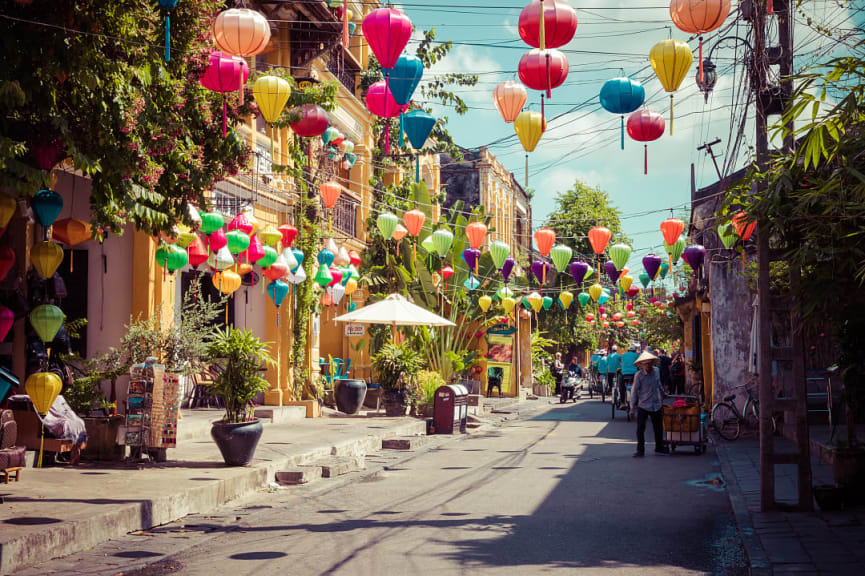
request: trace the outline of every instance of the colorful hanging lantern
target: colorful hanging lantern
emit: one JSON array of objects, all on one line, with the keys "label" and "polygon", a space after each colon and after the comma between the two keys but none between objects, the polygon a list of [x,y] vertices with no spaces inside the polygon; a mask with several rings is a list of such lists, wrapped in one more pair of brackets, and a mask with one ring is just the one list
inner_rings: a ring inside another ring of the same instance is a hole
[{"label": "colorful hanging lantern", "polygon": [[512,257],[508,256],[505,260],[502,266],[500,271],[506,284],[507,284],[510,275],[515,265],[515,261]]},{"label": "colorful hanging lantern", "polygon": [[591,313],[587,313],[585,316],[586,321],[589,322],[593,322],[595,319],[595,315]]},{"label": "colorful hanging lantern", "polygon": [[435,252],[435,248],[434,244],[432,240],[432,235],[428,235],[421,243],[421,245],[427,252],[427,253],[431,254]]},{"label": "colorful hanging lantern", "polygon": [[747,213],[740,211],[732,218],[732,224],[739,238],[744,245],[751,237],[756,227],[756,221],[749,222]]},{"label": "colorful hanging lantern", "polygon": [[242,253],[241,258],[252,264],[257,264],[264,256],[264,246],[258,235],[252,235],[250,239],[249,247]]},{"label": "colorful hanging lantern", "polygon": [[197,236],[189,227],[184,224],[180,223],[176,226],[176,245],[181,248],[185,249],[194,242]]},{"label": "colorful hanging lantern", "polygon": [[681,235],[674,244],[668,244],[665,240],[664,245],[665,249],[669,256],[669,263],[670,269],[676,263],[682,254],[686,246],[685,238]]},{"label": "colorful hanging lantern", "polygon": [[339,133],[338,129],[332,126],[328,126],[325,130],[321,135],[324,144],[326,145],[334,141],[338,137]]},{"label": "colorful hanging lantern", "polygon": [[0,342],[3,342],[14,324],[14,313],[7,306],[0,305]]},{"label": "colorful hanging lantern", "polygon": [[705,248],[700,244],[687,246],[682,253],[681,258],[696,272],[703,263],[706,252]]},{"label": "colorful hanging lantern", "polygon": [[14,198],[1,194],[0,195],[0,230],[5,230],[17,209],[17,204]]},{"label": "colorful hanging lantern", "polygon": [[605,263],[604,268],[605,272],[613,283],[617,282],[618,279],[621,273],[617,268],[615,264],[611,259]]},{"label": "colorful hanging lantern", "polygon": [[52,229],[52,239],[60,242],[68,246],[73,247],[91,239],[91,235],[92,229],[89,223],[76,218],[66,218],[54,222]]},{"label": "colorful hanging lantern", "polygon": [[670,135],[673,135],[673,93],[677,90],[687,74],[693,61],[693,55],[688,44],[680,40],[668,39],[658,43],[650,50],[650,63],[666,92],[670,93]]},{"label": "colorful hanging lantern", "polygon": [[314,282],[323,288],[325,288],[330,285],[333,280],[332,275],[328,266],[320,265],[318,269],[314,278]]},{"label": "colorful hanging lantern", "polygon": [[[267,75],[258,78],[253,85],[253,94],[262,116],[266,122],[272,126],[279,118],[291,94],[291,86],[287,81],[279,77]],[[271,158],[275,161],[273,142],[273,135],[271,135]],[[271,126],[271,134],[273,129]]]},{"label": "colorful hanging lantern", "polygon": [[562,291],[559,295],[558,299],[561,306],[563,310],[567,310],[573,301],[574,296],[571,292],[567,291]]},{"label": "colorful hanging lantern", "polygon": [[47,344],[53,341],[62,325],[64,318],[63,312],[56,306],[48,304],[43,304],[30,311],[29,318],[31,324],[43,343]]},{"label": "colorful hanging lantern", "polygon": [[463,284],[463,287],[469,292],[473,291],[480,287],[480,282],[474,275],[470,273],[469,276]]},{"label": "colorful hanging lantern", "polygon": [[538,292],[532,292],[526,299],[533,310],[538,313],[544,303],[543,298]]},{"label": "colorful hanging lantern", "polygon": [[638,110],[629,116],[627,123],[627,131],[630,137],[635,140],[644,143],[644,174],[648,174],[647,142],[656,140],[663,135],[665,124],[664,119],[660,114],[647,110]]},{"label": "colorful hanging lantern", "polygon": [[[415,110],[400,117],[403,125],[403,131],[400,132],[401,136],[404,131],[414,149],[419,152],[423,147],[436,123],[436,119],[430,114],[422,110]],[[415,157],[415,169],[416,182],[420,182],[420,166],[419,162],[420,154],[416,152]],[[402,141],[399,145],[403,145]]]},{"label": "colorful hanging lantern", "polygon": [[605,227],[600,226],[596,226],[589,231],[588,236],[590,243],[595,254],[600,256],[606,249],[611,237],[611,231]]},{"label": "colorful hanging lantern", "polygon": [[502,285],[497,291],[495,295],[498,299],[502,299],[506,297],[514,297],[514,292],[505,285]]},{"label": "colorful hanging lantern", "polygon": [[669,9],[671,18],[676,27],[687,33],[699,35],[699,61],[698,82],[704,82],[703,57],[703,39],[702,35],[717,29],[721,26],[729,14],[730,10],[730,0],[671,0]]},{"label": "colorful hanging lantern", "polygon": [[[60,392],[62,388],[62,382],[59,376],[51,372],[38,372],[30,375],[25,382],[25,391],[30,398],[36,411],[42,416],[46,416]],[[37,467],[42,468],[42,462],[44,443],[44,428],[43,432],[40,436],[40,447]]]},{"label": "colorful hanging lantern", "polygon": [[[283,261],[278,258],[269,266],[263,268],[262,273],[268,279],[275,281],[286,276],[289,271],[288,265]],[[294,277],[296,280],[297,274],[295,270]]]},{"label": "colorful hanging lantern", "polygon": [[339,249],[333,262],[338,266],[342,267],[346,267],[351,264],[351,260],[347,249],[343,246],[339,248]]},{"label": "colorful hanging lantern", "polygon": [[465,232],[470,244],[473,249],[479,249],[483,243],[488,229],[484,223],[480,222],[473,222],[466,225]]},{"label": "colorful hanging lantern", "polygon": [[603,294],[603,287],[599,284],[595,284],[589,287],[589,293],[593,301],[598,302]]},{"label": "colorful hanging lantern", "polygon": [[653,253],[651,253],[642,258],[642,262],[644,269],[650,278],[653,279],[656,277],[659,271],[662,261],[661,257],[658,256]]},{"label": "colorful hanging lantern", "polygon": [[573,253],[571,248],[563,244],[559,244],[552,247],[549,252],[555,266],[558,272],[563,273],[565,272],[570,262]]},{"label": "colorful hanging lantern", "polygon": [[278,227],[278,231],[282,234],[282,242],[283,248],[289,248],[298,234],[298,230],[293,226],[289,224],[283,224]]},{"label": "colorful hanging lantern", "polygon": [[211,27],[214,40],[219,49],[230,55],[245,58],[257,55],[265,51],[270,40],[271,34],[270,26],[265,16],[259,12],[244,8],[232,8],[219,13],[214,20]]},{"label": "colorful hanging lantern", "polygon": [[336,204],[341,194],[342,188],[336,181],[329,181],[322,184],[319,191],[323,202],[328,211],[328,231],[332,231],[332,211]]},{"label": "colorful hanging lantern", "polygon": [[547,98],[551,98],[551,90],[562,85],[568,76],[569,68],[567,59],[563,53],[554,49],[543,50],[539,49],[531,49],[521,57],[518,67],[518,75],[521,82],[526,86],[534,90],[545,92]]},{"label": "colorful hanging lantern", "polygon": [[610,249],[610,257],[615,266],[618,271],[622,272],[626,266],[632,251],[631,247],[622,243],[613,245]]},{"label": "colorful hanging lantern", "polygon": [[392,93],[387,90],[385,81],[380,81],[371,85],[367,91],[366,101],[367,107],[372,114],[382,118],[393,118],[398,116],[406,111],[408,107],[398,105],[395,100]]},{"label": "colorful hanging lantern", "polygon": [[492,305],[493,301],[491,297],[487,295],[482,295],[478,300],[479,306],[484,313],[486,313]]},{"label": "colorful hanging lantern", "polygon": [[388,72],[395,67],[402,53],[410,38],[412,31],[412,24],[408,16],[399,10],[391,8],[379,8],[371,12],[363,19],[362,26],[363,36],[382,68]]},{"label": "colorful hanging lantern", "polygon": [[452,232],[444,228],[441,228],[432,233],[432,240],[435,251],[442,259],[448,252],[452,245],[454,237]]},{"label": "colorful hanging lantern", "polygon": [[731,249],[735,244],[738,239],[738,235],[734,227],[731,223],[718,226],[717,232],[720,240],[725,249]]},{"label": "colorful hanging lantern", "polygon": [[376,222],[378,228],[383,237],[386,241],[392,238],[397,225],[399,224],[399,218],[395,215],[391,213],[383,213],[378,216]]},{"label": "colorful hanging lantern", "polygon": [[213,252],[218,252],[227,245],[227,237],[225,231],[222,229],[218,229],[209,235],[208,239],[208,243],[209,249]]},{"label": "colorful hanging lantern", "polygon": [[241,277],[237,272],[229,268],[220,272],[213,273],[212,283],[222,294],[229,295],[233,293],[240,288],[242,282]]},{"label": "colorful hanging lantern", "polygon": [[640,289],[635,286],[631,286],[626,292],[627,297],[630,298],[635,298],[640,293]]},{"label": "colorful hanging lantern", "polygon": [[681,235],[684,230],[684,222],[677,218],[668,218],[661,223],[660,228],[665,242],[669,244],[674,244]]},{"label": "colorful hanging lantern", "polygon": [[243,88],[249,76],[249,69],[247,63],[241,58],[234,58],[229,54],[218,51],[212,51],[209,56],[208,63],[200,79],[201,84],[208,89],[223,94],[223,127],[222,134],[224,139],[227,134],[227,102],[224,94],[235,91],[239,91],[242,103]]},{"label": "colorful hanging lantern", "polygon": [[620,287],[623,292],[627,292],[630,288],[634,280],[632,276],[625,274],[619,277],[619,283]]},{"label": "colorful hanging lantern", "polygon": [[44,171],[50,171],[59,161],[65,150],[64,145],[62,140],[51,133],[46,133],[37,133],[31,140],[31,154],[38,168]]},{"label": "colorful hanging lantern", "polygon": [[580,261],[575,261],[570,264],[570,273],[578,287],[582,285],[583,281],[590,270],[589,265],[584,262]]},{"label": "colorful hanging lantern", "polygon": [[31,200],[31,207],[39,224],[46,228],[52,225],[59,215],[63,207],[63,199],[58,193],[52,190],[40,190]]},{"label": "colorful hanging lantern", "polygon": [[544,261],[540,260],[535,260],[531,265],[531,270],[537,281],[543,285],[545,282],[546,275],[550,267],[548,263]]},{"label": "colorful hanging lantern", "polygon": [[504,264],[505,260],[510,254],[510,249],[508,244],[500,240],[495,240],[489,244],[489,252],[496,268],[501,269]]},{"label": "colorful hanging lantern", "polygon": [[156,263],[170,272],[173,272],[184,267],[188,262],[188,255],[187,250],[173,244],[161,246],[156,252]]},{"label": "colorful hanging lantern", "polygon": [[202,237],[196,234],[196,238],[187,248],[188,262],[191,267],[196,268],[207,261],[209,254],[206,246]]},{"label": "colorful hanging lantern", "polygon": [[553,298],[549,296],[544,296],[542,306],[545,311],[549,311],[552,306],[553,302]]},{"label": "colorful hanging lantern", "polygon": [[467,248],[463,251],[462,256],[463,260],[465,261],[469,269],[476,271],[478,266],[481,255],[481,251],[473,248]]},{"label": "colorful hanging lantern", "polygon": [[311,138],[321,136],[328,127],[329,121],[327,113],[321,106],[311,103],[307,103],[296,108],[297,120],[290,123],[291,130],[299,136],[305,138]]},{"label": "colorful hanging lantern", "polygon": [[220,229],[224,224],[224,217],[219,211],[210,211],[201,216],[201,225],[199,229],[201,232],[208,235],[213,233]]},{"label": "colorful hanging lantern", "polygon": [[[525,43],[535,48],[545,49],[563,47],[570,42],[576,31],[578,22],[575,10],[563,0],[534,0],[520,12],[518,26],[520,36]],[[543,10],[543,26],[541,22],[541,14]]]},{"label": "colorful hanging lantern", "polygon": [[556,240],[556,234],[552,229],[545,227],[536,231],[534,235],[534,239],[539,251],[542,256],[549,256],[551,250]]},{"label": "colorful hanging lantern", "polygon": [[[402,52],[394,66],[390,71],[390,81],[389,88],[397,105],[402,106],[408,105],[413,95],[423,76],[424,69],[422,61],[415,56]],[[401,140],[400,144],[402,145],[402,131],[400,133]],[[415,146],[416,149],[420,147]]]},{"label": "colorful hanging lantern", "polygon": [[42,279],[47,279],[52,278],[61,263],[63,259],[63,249],[57,244],[51,241],[43,241],[35,244],[31,251],[31,261],[34,268]]},{"label": "colorful hanging lantern", "polygon": [[527,93],[525,88],[521,83],[513,81],[506,81],[498,85],[493,92],[493,100],[496,107],[503,119],[507,123],[513,123],[521,112],[527,100]]},{"label": "colorful hanging lantern", "polygon": [[318,253],[317,258],[318,263],[322,266],[327,268],[331,267],[334,261],[335,257],[334,253],[330,249],[324,248]]},{"label": "colorful hanging lantern", "polygon": [[520,113],[517,117],[514,123],[515,131],[526,153],[525,160],[525,186],[528,187],[528,153],[533,151],[537,145],[545,129],[545,122],[543,116],[537,112],[527,110]]},{"label": "colorful hanging lantern", "polygon": [[412,247],[413,259],[416,259],[416,249],[417,243],[416,239],[423,227],[426,217],[425,213],[417,209],[413,209],[404,213],[403,218],[404,223],[409,235],[412,237]]},{"label": "colorful hanging lantern", "polygon": [[328,286],[331,287],[341,283],[343,278],[343,274],[336,266],[330,266],[329,271],[331,276],[331,280]]},{"label": "colorful hanging lantern", "polygon": [[236,256],[247,249],[250,244],[250,236],[238,229],[229,231],[226,235],[228,251],[233,255]]},{"label": "colorful hanging lantern", "polygon": [[604,109],[621,117],[621,149],[624,149],[624,143],[625,123],[624,116],[638,110],[645,100],[645,89],[638,81],[625,77],[619,77],[606,81],[600,92],[600,103]]},{"label": "colorful hanging lantern", "polygon": [[282,234],[280,232],[275,226],[268,224],[258,233],[258,235],[264,245],[275,248],[282,238]]},{"label": "colorful hanging lantern", "polygon": [[516,300],[512,297],[506,297],[502,299],[502,306],[506,314],[511,315],[516,307]]},{"label": "colorful hanging lantern", "polygon": [[643,287],[643,288],[647,288],[650,283],[651,283],[652,279],[652,278],[648,273],[644,272],[639,274],[638,278]]},{"label": "colorful hanging lantern", "polygon": [[396,240],[398,243],[406,236],[408,232],[406,228],[401,224],[397,224],[393,234],[392,239]]},{"label": "colorful hanging lantern", "polygon": [[[271,282],[267,285],[267,292],[277,308],[279,308],[287,295],[289,291],[289,287],[287,283],[282,280],[278,279]],[[277,315],[277,326],[279,321],[278,314]]]}]

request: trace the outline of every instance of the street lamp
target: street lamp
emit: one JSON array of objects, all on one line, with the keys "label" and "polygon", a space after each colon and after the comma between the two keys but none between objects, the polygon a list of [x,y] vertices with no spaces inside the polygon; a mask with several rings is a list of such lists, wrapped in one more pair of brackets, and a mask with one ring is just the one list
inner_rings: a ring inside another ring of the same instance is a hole
[{"label": "street lamp", "polygon": [[707,102],[710,94],[712,91],[717,81],[716,65],[708,58],[703,59],[703,77],[701,82],[699,69],[696,75],[696,83],[700,91],[703,92],[705,101]]}]

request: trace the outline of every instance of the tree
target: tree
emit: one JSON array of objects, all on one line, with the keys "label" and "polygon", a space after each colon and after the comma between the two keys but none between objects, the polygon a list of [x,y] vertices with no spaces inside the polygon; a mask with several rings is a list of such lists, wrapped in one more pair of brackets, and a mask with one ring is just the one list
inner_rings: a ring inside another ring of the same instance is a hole
[{"label": "tree", "polygon": [[[4,32],[0,41],[0,105],[5,110],[0,120],[0,185],[25,196],[50,186],[49,174],[40,170],[33,151],[58,149],[53,164],[66,158],[92,182],[91,202],[94,233],[104,230],[120,233],[128,221],[149,233],[171,230],[176,222],[187,219],[187,203],[206,204],[204,195],[216,181],[239,170],[247,162],[248,150],[234,131],[222,138],[222,96],[204,89],[199,82],[211,48],[210,22],[223,4],[222,0],[181,1],[172,12],[172,61],[163,61],[164,14],[155,1],[115,0],[111,2],[61,3],[46,11],[46,3],[9,2],[4,5]],[[251,97],[243,108],[233,105],[237,97],[228,95],[228,116],[231,123],[252,110]]]}]

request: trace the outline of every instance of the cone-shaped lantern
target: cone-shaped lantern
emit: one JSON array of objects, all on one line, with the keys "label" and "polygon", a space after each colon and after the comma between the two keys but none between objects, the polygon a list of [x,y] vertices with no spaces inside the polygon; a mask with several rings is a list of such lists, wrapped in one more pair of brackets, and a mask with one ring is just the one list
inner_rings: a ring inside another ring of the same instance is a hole
[{"label": "cone-shaped lantern", "polygon": [[670,135],[673,135],[673,93],[677,90],[686,76],[693,60],[693,55],[688,44],[680,40],[668,39],[658,43],[650,50],[650,62],[657,76],[666,92],[670,93]]},{"label": "cone-shaped lantern", "polygon": [[540,113],[533,111],[524,111],[519,114],[514,123],[515,131],[526,153],[525,160],[525,186],[528,187],[528,153],[533,151],[537,145],[545,129],[545,123],[543,117]]}]

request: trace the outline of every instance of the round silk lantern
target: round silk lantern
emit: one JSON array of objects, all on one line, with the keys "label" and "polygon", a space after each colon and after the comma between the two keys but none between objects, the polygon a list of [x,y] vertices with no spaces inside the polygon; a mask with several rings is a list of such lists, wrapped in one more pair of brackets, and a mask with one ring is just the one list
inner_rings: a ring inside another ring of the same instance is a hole
[{"label": "round silk lantern", "polygon": [[501,269],[510,254],[510,246],[501,240],[495,240],[489,244],[489,252],[496,268]]},{"label": "round silk lantern", "polygon": [[223,139],[227,134],[227,103],[225,93],[239,91],[242,104],[243,87],[249,76],[248,64],[241,58],[234,58],[229,54],[218,51],[212,51],[209,56],[208,63],[203,74],[200,79],[201,84],[206,88],[223,94]]},{"label": "round silk lantern", "polygon": [[214,286],[223,294],[230,295],[240,288],[242,280],[240,275],[230,268],[214,274],[212,280]]},{"label": "round silk lantern", "polygon": [[479,249],[483,243],[488,229],[484,223],[480,222],[473,222],[466,225],[465,232],[470,244],[473,249]]},{"label": "round silk lantern", "polygon": [[321,265],[318,269],[313,281],[323,288],[325,288],[330,285],[333,280],[333,278],[329,269],[327,266]]},{"label": "round silk lantern", "polygon": [[478,299],[478,303],[483,312],[486,313],[492,305],[493,301],[491,297],[487,295],[483,295]]},{"label": "round silk lantern", "polygon": [[670,135],[673,135],[673,93],[677,90],[686,76],[693,61],[693,55],[687,43],[677,39],[668,39],[658,43],[650,50],[650,63],[666,92],[670,93]]},{"label": "round silk lantern", "polygon": [[284,224],[277,227],[282,236],[282,242],[283,248],[289,248],[298,234],[298,230],[293,226],[289,224]]},{"label": "round silk lantern", "polygon": [[329,268],[333,264],[335,257],[334,253],[330,249],[324,248],[319,252],[317,256],[317,260],[320,265]]},{"label": "round silk lantern", "polygon": [[188,254],[186,250],[174,244],[161,246],[156,252],[156,263],[170,272],[173,272],[184,267],[188,262]]},{"label": "round silk lantern", "polygon": [[572,257],[572,249],[564,244],[559,244],[552,247],[550,251],[550,256],[558,272],[565,273]]},{"label": "round silk lantern", "polygon": [[442,258],[446,255],[452,246],[454,237],[452,232],[443,228],[435,231],[432,235],[432,240],[435,251]]},{"label": "round silk lantern", "polygon": [[469,276],[463,284],[463,287],[469,292],[473,291],[480,287],[480,282],[474,275],[470,273]]},{"label": "round silk lantern", "polygon": [[270,40],[271,34],[270,26],[265,16],[254,10],[243,8],[232,8],[218,13],[211,26],[212,34],[216,45],[224,52],[233,56],[247,58],[264,52]]},{"label": "round silk lantern", "polygon": [[592,299],[596,302],[598,302],[603,293],[603,287],[599,284],[593,284],[589,289],[589,293]]},{"label": "round silk lantern", "polygon": [[671,18],[676,27],[687,33],[699,35],[699,63],[698,82],[703,82],[703,34],[713,31],[721,26],[729,14],[730,10],[730,0],[671,0],[669,9]]},{"label": "round silk lantern", "polygon": [[43,343],[47,344],[53,341],[62,325],[64,318],[63,312],[56,306],[48,304],[43,304],[33,309],[28,316],[31,324]]},{"label": "round silk lantern", "polygon": [[[253,94],[262,116],[266,123],[273,125],[279,118],[291,94],[291,85],[285,80],[276,76],[262,76],[257,79],[253,85]],[[271,157],[275,159],[273,145],[273,138],[271,134]],[[271,126],[271,133],[273,129]]]},{"label": "round silk lantern", "polygon": [[0,195],[0,229],[5,229],[8,225],[17,208],[17,204],[14,198],[1,194]]},{"label": "round silk lantern", "polygon": [[548,296],[544,296],[542,305],[544,310],[547,311],[552,307],[553,302],[553,298]]},{"label": "round silk lantern", "polygon": [[551,98],[551,90],[562,85],[568,76],[569,68],[567,59],[563,53],[554,49],[543,50],[533,49],[523,55],[518,65],[518,75],[521,82],[529,88],[545,92],[547,98]]},{"label": "round silk lantern", "polygon": [[652,280],[652,278],[648,273],[644,272],[639,274],[638,278],[640,282],[644,288],[648,287],[648,286]]},{"label": "round silk lantern", "polygon": [[224,223],[224,217],[219,211],[211,211],[202,215],[201,220],[201,225],[199,229],[201,232],[208,235],[213,233],[223,227]]},{"label": "round silk lantern", "polygon": [[404,213],[403,220],[410,236],[417,237],[421,231],[426,218],[425,213],[417,209],[413,209]]},{"label": "round silk lantern", "polygon": [[549,256],[551,250],[555,242],[556,236],[555,232],[552,229],[544,227],[536,231],[534,235],[534,239],[540,253],[544,256]]},{"label": "round silk lantern", "polygon": [[647,110],[638,110],[629,116],[627,123],[627,131],[630,137],[635,140],[644,143],[644,174],[648,174],[647,142],[656,140],[663,135],[665,125],[664,118],[658,113]]},{"label": "round silk lantern", "polygon": [[332,231],[332,211],[336,204],[342,192],[341,186],[336,181],[327,181],[321,185],[319,191],[323,202],[328,211],[328,232]]},{"label": "round silk lantern", "polygon": [[343,246],[339,248],[339,249],[333,262],[338,266],[343,267],[347,267],[351,262],[347,249]]},{"label": "round silk lantern", "polygon": [[480,250],[475,249],[471,248],[466,248],[462,254],[462,258],[466,263],[470,270],[476,270],[481,255]]},{"label": "round silk lantern", "polygon": [[0,305],[0,342],[4,341],[10,330],[14,324],[14,313],[7,306]]},{"label": "round silk lantern", "polygon": [[692,245],[685,248],[681,256],[684,261],[696,272],[703,263],[706,252],[705,248],[701,245],[697,244],[698,245]]},{"label": "round silk lantern", "polygon": [[570,291],[564,291],[559,294],[558,300],[563,310],[567,310],[570,306],[573,301],[574,296]]},{"label": "round silk lantern", "polygon": [[31,261],[34,268],[42,279],[47,279],[52,278],[61,263],[63,259],[63,249],[57,244],[51,241],[37,242],[31,250]]},{"label": "round silk lantern", "polygon": [[289,271],[288,266],[278,258],[270,265],[262,270],[263,275],[267,278],[274,281],[283,278]]},{"label": "round silk lantern", "polygon": [[358,287],[358,282],[354,277],[350,277],[345,285],[345,295],[350,297],[353,293],[357,291]]},{"label": "round silk lantern", "polygon": [[219,271],[224,270],[234,265],[234,259],[227,246],[224,246],[208,258],[208,264],[215,270]]},{"label": "round silk lantern", "polygon": [[16,256],[14,251],[9,246],[0,246],[0,281],[4,280],[6,276],[16,262]]},{"label": "round silk lantern", "polygon": [[233,231],[238,230],[249,236],[254,233],[255,225],[250,217],[250,213],[244,212],[239,213],[228,223],[228,230]]},{"label": "round silk lantern", "polygon": [[298,120],[289,124],[291,128],[299,137],[309,138],[321,136],[328,127],[329,123],[327,112],[320,106],[316,104],[309,103],[297,107]]},{"label": "round silk lantern", "polygon": [[521,112],[527,100],[527,93],[525,88],[521,83],[513,81],[506,81],[498,85],[493,92],[493,100],[496,107],[503,119],[507,123],[513,123]]},{"label": "round silk lantern", "polygon": [[502,285],[499,289],[495,294],[497,298],[502,299],[506,297],[513,297],[515,293],[506,286],[507,285]]},{"label": "round silk lantern", "polygon": [[387,90],[385,81],[380,81],[371,85],[367,91],[366,101],[367,107],[372,114],[382,118],[393,118],[398,116],[407,110],[407,106],[401,106],[396,103],[392,93]]},{"label": "round silk lantern", "polygon": [[684,222],[677,218],[668,218],[661,223],[660,228],[665,242],[672,244],[676,242],[684,230]]},{"label": "round silk lantern", "polygon": [[361,265],[362,261],[359,252],[353,249],[349,250],[349,254],[351,265],[356,267]]},{"label": "round silk lantern", "polygon": [[229,231],[226,235],[228,248],[230,253],[235,256],[246,250],[250,244],[250,236],[238,229]]},{"label": "round silk lantern", "polygon": [[[267,292],[277,308],[279,308],[287,295],[288,295],[289,287],[287,283],[282,280],[278,279],[271,282],[267,286]],[[277,317],[277,326],[279,322],[278,314]]]},{"label": "round silk lantern", "polygon": [[[535,48],[557,48],[568,44],[574,36],[578,22],[575,10],[563,0],[534,0],[524,8],[519,15],[518,28],[520,36],[525,43]],[[541,14],[543,10],[543,26],[541,22]]]},{"label": "round silk lantern", "polygon": [[177,230],[177,238],[176,245],[181,248],[185,249],[194,242],[197,236],[189,227],[181,223],[176,226]]},{"label": "round silk lantern", "polygon": [[324,144],[326,145],[330,143],[336,139],[339,133],[338,129],[332,126],[328,126],[325,130],[321,135]]},{"label": "round silk lantern", "polygon": [[516,306],[516,300],[512,297],[506,297],[502,299],[502,306],[505,311],[507,315],[512,315],[513,312]]},{"label": "round silk lantern", "polygon": [[526,154],[525,159],[525,186],[528,187],[528,153],[533,151],[536,147],[545,129],[545,122],[541,113],[534,111],[527,110],[520,113],[517,117],[514,123],[515,132],[517,135]]},{"label": "round silk lantern", "polygon": [[[62,382],[60,378],[52,372],[39,372],[30,375],[25,382],[25,391],[30,398],[36,411],[42,416],[46,416],[60,392],[62,388]],[[40,447],[37,466],[41,469],[44,444],[44,433],[40,434]],[[44,431],[44,422],[42,425]]]},{"label": "round silk lantern", "polygon": [[619,77],[606,81],[600,92],[600,103],[605,110],[621,116],[621,128],[620,133],[621,149],[624,149],[624,142],[625,124],[624,115],[629,114],[640,108],[645,100],[645,90],[641,83],[626,77]]},{"label": "round silk lantern", "polygon": [[280,232],[275,226],[268,224],[258,233],[258,235],[264,245],[275,249],[277,245],[282,238],[282,234]]},{"label": "round silk lantern", "polygon": [[578,287],[582,284],[586,274],[590,269],[589,265],[584,262],[580,261],[576,261],[571,263],[569,268],[571,275]]},{"label": "round silk lantern", "polygon": [[543,297],[537,292],[534,292],[527,296],[526,299],[533,310],[538,313],[544,303]]},{"label": "round silk lantern", "polygon": [[[389,85],[389,89],[397,105],[404,106],[409,103],[423,76],[424,71],[422,61],[415,56],[402,52],[390,72]],[[400,135],[400,145],[403,145],[402,138],[402,129]],[[422,143],[421,146],[414,146],[416,149],[422,147]]]},{"label": "round silk lantern", "polygon": [[432,235],[430,234],[421,242],[421,246],[430,254],[434,253],[435,249],[432,239]]},{"label": "round silk lantern", "polygon": [[336,266],[330,266],[329,271],[331,276],[331,280],[328,286],[334,286],[341,283],[343,278],[343,274]]},{"label": "round silk lantern", "polygon": [[399,223],[399,218],[391,213],[383,213],[378,216],[376,220],[376,224],[385,241],[391,239],[396,228]]},{"label": "round silk lantern", "polygon": [[207,261],[209,254],[206,246],[202,237],[196,234],[196,238],[187,248],[188,262],[191,267],[196,268]]},{"label": "round silk lantern", "polygon": [[601,255],[605,250],[611,238],[611,232],[607,227],[597,226],[589,230],[588,237],[593,250],[596,255]]},{"label": "round silk lantern", "polygon": [[619,284],[623,292],[627,292],[630,288],[634,280],[632,276],[625,274],[619,277]]},{"label": "round silk lantern", "polygon": [[412,34],[412,24],[408,16],[399,10],[391,8],[379,8],[367,14],[362,23],[362,30],[364,38],[381,66],[386,72],[395,67],[401,54]]},{"label": "round silk lantern", "polygon": [[63,199],[58,193],[52,190],[40,190],[31,200],[31,207],[38,222],[44,227],[48,227],[52,225],[59,215],[63,207]]},{"label": "round silk lantern", "polygon": [[257,264],[264,256],[264,246],[258,235],[252,235],[250,239],[249,247],[243,253],[244,259],[251,264]]},{"label": "round silk lantern", "polygon": [[613,245],[610,249],[610,256],[617,270],[621,272],[626,267],[632,251],[631,247],[622,243]]},{"label": "round silk lantern", "polygon": [[215,231],[209,235],[208,239],[208,243],[209,249],[213,252],[218,252],[227,245],[227,236],[224,230],[220,228]]},{"label": "round silk lantern", "polygon": [[341,284],[336,284],[329,288],[331,294],[332,302],[334,306],[338,306],[342,300],[346,292],[345,287]]}]

